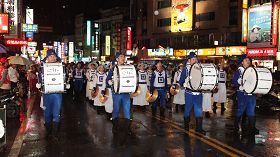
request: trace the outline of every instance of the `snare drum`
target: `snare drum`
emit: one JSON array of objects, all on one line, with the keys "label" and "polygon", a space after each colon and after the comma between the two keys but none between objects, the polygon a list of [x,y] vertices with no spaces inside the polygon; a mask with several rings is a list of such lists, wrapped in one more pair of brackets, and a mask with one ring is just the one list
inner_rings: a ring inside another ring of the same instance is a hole
[{"label": "snare drum", "polygon": [[66,90],[65,85],[65,76],[64,65],[63,67],[62,63],[43,63],[42,70],[42,91],[44,94],[57,93],[64,93]]},{"label": "snare drum", "polygon": [[113,92],[116,93],[133,93],[136,91],[137,87],[137,75],[135,67],[132,65],[116,65],[113,72]]},{"label": "snare drum", "polygon": [[273,81],[272,76],[272,74],[270,70],[266,68],[260,67],[255,67],[257,68],[251,67],[247,67],[249,68],[246,68],[243,74],[242,79],[243,88],[246,93],[253,94],[251,93],[258,94],[267,94],[270,90],[272,86]]},{"label": "snare drum", "polygon": [[195,91],[210,91],[214,89],[218,82],[218,71],[215,65],[211,63],[206,63],[202,64],[196,63],[191,66],[189,74],[190,79],[189,84],[190,84],[190,88]]}]

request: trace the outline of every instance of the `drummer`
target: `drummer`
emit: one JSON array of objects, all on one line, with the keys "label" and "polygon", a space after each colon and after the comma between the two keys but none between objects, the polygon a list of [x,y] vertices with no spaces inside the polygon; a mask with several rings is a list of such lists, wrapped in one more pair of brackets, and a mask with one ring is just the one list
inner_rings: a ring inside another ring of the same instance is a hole
[{"label": "drummer", "polygon": [[[179,107],[180,104],[183,108],[183,105],[185,105],[185,89],[181,87],[179,91],[180,92],[175,95],[174,96],[173,100],[173,104],[177,105],[175,106],[176,110],[176,113],[178,113]],[[184,64],[182,63],[180,63],[179,66],[179,68],[177,72],[176,71],[174,77],[173,82],[173,86],[171,87],[175,87],[176,84],[179,84],[180,76],[181,76],[181,72],[182,72],[184,68]]]},{"label": "drummer", "polygon": [[[46,134],[47,138],[51,138],[52,139],[56,141],[54,142],[58,142],[58,137],[59,139],[58,133],[58,129],[60,120],[60,116],[62,101],[62,94],[60,93],[53,93],[49,94],[43,94],[43,104],[45,108],[44,113],[45,124],[46,130],[47,131]],[[47,55],[43,61],[47,62],[48,63],[52,63],[61,62],[61,60],[57,55],[54,50],[51,49],[47,51]],[[41,83],[37,83],[36,86],[37,88],[41,88]],[[69,89],[69,85],[67,85],[68,87]]]},{"label": "drummer", "polygon": [[[130,95],[129,93],[123,93],[117,94],[119,93],[113,93],[113,109],[112,118],[113,126],[112,131],[114,135],[121,133],[119,129],[118,122],[119,124],[119,116],[120,108],[122,105],[123,111],[124,120],[124,124],[123,128],[125,129],[124,135],[128,135],[129,133],[131,123],[130,118],[131,118],[130,109],[131,108]],[[115,64],[115,61],[118,66],[126,64],[125,63],[125,55],[119,52],[118,52],[115,54],[116,58],[114,62]],[[113,70],[110,70],[107,77],[106,82],[110,85],[114,84],[113,83]],[[124,139],[126,139],[125,137]]]},{"label": "drummer", "polygon": [[[196,119],[196,131],[201,133],[205,134],[205,132],[202,128],[203,115],[202,106],[202,93],[197,91],[195,92],[191,90],[188,84],[189,84],[189,79],[190,81],[189,74],[190,68],[188,68],[189,66],[188,67],[182,71],[181,76],[179,81],[180,85],[186,87],[185,92],[185,101],[184,120],[184,126],[185,130],[189,131],[190,113],[193,107]],[[198,62],[197,55],[196,56],[195,52],[190,52],[189,57],[188,55],[189,63],[191,65],[192,65]]]},{"label": "drummer", "polygon": [[144,107],[150,104],[146,101],[145,96],[146,93],[148,88],[147,87],[148,83],[149,83],[148,79],[148,75],[146,71],[145,70],[145,65],[143,63],[139,63],[138,66],[138,84],[141,90],[140,94],[135,97],[133,97],[133,105],[142,106],[145,111],[146,108]]},{"label": "drummer", "polygon": [[245,135],[250,135],[250,136],[255,134],[255,125],[256,121],[255,117],[256,97],[256,95],[254,94],[246,94],[248,93],[244,92],[244,89],[242,85],[242,76],[246,68],[247,68],[253,65],[251,65],[251,60],[247,55],[243,55],[240,62],[241,62],[241,65],[240,66],[234,74],[233,79],[233,83],[235,88],[237,92],[237,97],[238,109],[236,114],[235,115],[234,128],[234,132],[237,133],[238,133],[239,129],[239,125],[241,118],[245,111],[246,111],[246,115],[248,118],[249,123],[248,124],[248,129],[247,133],[244,129],[246,128],[242,128],[242,134]]},{"label": "drummer", "polygon": [[96,75],[96,69],[97,65],[94,61],[94,63],[90,63],[88,66],[89,68],[86,73],[87,84],[86,87],[86,96],[89,100],[91,104],[92,106],[93,104],[93,96],[92,98],[91,93],[93,86],[93,82],[94,78]]},{"label": "drummer", "polygon": [[158,90],[158,96],[154,103],[153,101],[152,108],[152,114],[155,115],[156,115],[156,112],[158,104],[160,105],[160,115],[161,117],[165,117],[166,100],[167,88],[168,88],[167,81],[167,76],[166,71],[165,71],[161,62],[162,61],[157,61],[156,64],[156,69],[153,73],[151,78],[150,87],[150,92],[152,95],[155,89]]},{"label": "drummer", "polygon": [[[94,105],[97,109],[97,113],[100,114],[104,112],[105,111],[104,104],[100,102],[99,98],[102,90],[104,90],[106,86],[104,83],[104,78],[105,80],[107,76],[105,72],[105,67],[103,65],[99,65],[101,66],[98,66],[95,78],[93,81],[93,91],[99,92],[98,93],[97,96],[93,99],[94,101]],[[98,88],[99,88],[98,91],[96,91],[97,89]]]}]

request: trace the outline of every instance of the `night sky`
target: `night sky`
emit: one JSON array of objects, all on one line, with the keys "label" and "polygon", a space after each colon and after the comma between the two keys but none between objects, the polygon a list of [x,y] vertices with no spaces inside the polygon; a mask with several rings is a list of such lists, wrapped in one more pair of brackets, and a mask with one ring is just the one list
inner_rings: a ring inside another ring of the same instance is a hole
[{"label": "night sky", "polygon": [[74,17],[78,14],[84,12],[88,15],[90,15],[93,19],[97,19],[99,15],[99,10],[109,8],[119,4],[129,6],[129,0],[24,0],[24,5],[34,9],[34,23],[39,24],[39,26],[53,26],[55,34],[65,35],[74,34]]}]

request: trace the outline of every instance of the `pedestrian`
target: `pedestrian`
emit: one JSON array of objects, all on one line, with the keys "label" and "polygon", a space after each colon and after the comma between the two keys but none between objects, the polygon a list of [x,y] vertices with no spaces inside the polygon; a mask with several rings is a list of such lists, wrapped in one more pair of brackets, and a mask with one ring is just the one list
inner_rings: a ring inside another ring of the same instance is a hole
[{"label": "pedestrian", "polygon": [[189,76],[190,66],[198,62],[197,55],[194,53],[196,52],[190,52],[188,58],[187,68],[183,70],[179,81],[180,85],[185,87],[185,101],[184,120],[184,126],[185,130],[189,130],[190,117],[190,113],[192,110],[193,107],[194,109],[194,110],[196,121],[196,131],[201,133],[205,134],[205,132],[202,127],[203,120],[202,107],[202,93],[197,91],[192,91],[190,87],[189,86],[189,82],[190,78]]},{"label": "pedestrian", "polygon": [[217,103],[220,103],[221,105],[221,113],[222,113],[226,110],[225,105],[227,97],[226,90],[226,86],[227,74],[225,70],[224,69],[224,63],[220,62],[218,65],[219,69],[218,76],[218,85],[216,89],[214,89],[218,91],[216,92],[214,92],[213,97],[214,101],[213,106],[213,112],[216,113],[217,105]]},{"label": "pedestrian", "polygon": [[179,82],[181,75],[182,72],[184,68],[184,64],[182,63],[180,63],[179,66],[179,68],[177,72],[175,72],[173,82],[173,87],[175,87],[176,83],[178,86],[179,84],[180,88],[179,92],[175,95],[174,94],[173,100],[173,104],[175,104],[175,110],[177,114],[179,110],[179,105],[182,106],[186,105],[185,104],[185,90],[183,86],[180,86],[180,85]]},{"label": "pedestrian", "polygon": [[38,82],[37,76],[36,73],[38,72],[36,66],[37,65],[32,65],[31,64],[30,69],[27,74],[27,79],[29,82],[29,87],[30,95],[34,95],[37,94],[37,90],[38,91],[36,87],[36,85]]},{"label": "pedestrian", "polygon": [[17,88],[18,78],[19,78],[19,74],[16,68],[17,68],[16,65],[17,64],[11,64],[9,68],[8,69],[8,74],[11,84],[11,89],[14,90]]},{"label": "pedestrian", "polygon": [[91,63],[87,66],[89,66],[89,68],[86,73],[87,84],[86,87],[86,96],[88,99],[91,105],[93,105],[93,96],[92,98],[91,94],[93,87],[93,82],[95,78],[94,78],[96,75],[96,70],[97,64],[95,63]]},{"label": "pedestrian", "polygon": [[161,61],[157,61],[156,64],[156,69],[153,73],[151,78],[150,87],[150,95],[151,93],[151,96],[155,89],[156,90],[158,91],[158,96],[156,100],[152,103],[152,113],[154,117],[156,114],[157,107],[159,104],[160,108],[160,117],[165,117],[166,102],[167,88],[168,90],[167,80],[167,76],[166,71],[165,71]]},{"label": "pedestrian", "polygon": [[145,70],[145,65],[143,63],[139,63],[138,66],[138,72],[137,70],[138,78],[138,85],[140,88],[141,89],[140,94],[136,95],[138,96],[133,97],[133,102],[132,104],[136,106],[140,106],[143,107],[143,110],[146,110],[146,106],[147,106],[150,104],[146,101],[145,96],[148,89],[148,83],[149,83],[148,79],[148,75],[146,71]]},{"label": "pedestrian", "polygon": [[240,62],[240,66],[236,72],[234,73],[233,82],[235,89],[237,92],[237,97],[238,109],[235,115],[234,128],[234,132],[238,134],[239,129],[239,125],[241,118],[245,112],[248,119],[248,124],[247,128],[241,128],[242,130],[242,134],[251,136],[255,135],[256,131],[255,125],[256,121],[255,116],[256,98],[256,94],[249,94],[245,92],[242,83],[242,76],[246,68],[252,66],[251,61],[251,60],[247,55],[243,55]]},{"label": "pedestrian", "polygon": [[[52,140],[57,143],[59,140],[59,136],[58,132],[60,120],[60,116],[62,103],[62,93],[51,93],[47,94],[43,94],[43,105],[45,109],[44,112],[44,116],[46,131],[46,136],[47,138]],[[57,55],[53,49],[49,49],[47,52],[47,56],[43,59],[43,62],[48,63],[56,63],[61,62],[61,60]],[[37,83],[36,86],[37,88],[41,88],[42,83],[46,84],[45,83],[47,82],[39,82],[41,83]]]}]

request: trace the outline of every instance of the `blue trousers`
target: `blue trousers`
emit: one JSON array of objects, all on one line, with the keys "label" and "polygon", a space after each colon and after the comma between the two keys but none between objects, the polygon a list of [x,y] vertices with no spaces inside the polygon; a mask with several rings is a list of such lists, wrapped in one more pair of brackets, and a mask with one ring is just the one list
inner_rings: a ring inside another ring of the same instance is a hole
[{"label": "blue trousers", "polygon": [[123,107],[124,117],[125,118],[130,120],[131,117],[130,112],[131,103],[130,100],[130,95],[126,93],[121,93],[123,94],[113,94],[113,106],[112,119],[118,118],[121,105]]},{"label": "blue trousers", "polygon": [[155,113],[158,103],[160,104],[160,108],[164,108],[165,110],[166,104],[166,90],[162,89],[157,89],[158,91],[158,97],[152,105],[152,109]]},{"label": "blue trousers", "polygon": [[76,79],[74,83],[74,90],[77,92],[82,92],[83,87],[84,83],[84,80],[82,79]]},{"label": "blue trousers", "polygon": [[202,106],[202,94],[197,95],[193,95],[191,92],[186,90],[185,95],[185,103],[184,118],[190,117],[190,113],[193,107],[194,107],[194,111],[196,119],[197,118],[201,118],[203,116],[202,111],[203,113]]},{"label": "blue trousers", "polygon": [[246,110],[246,114],[248,117],[252,117],[255,116],[256,98],[256,95],[252,94],[254,95],[247,95],[243,92],[237,91],[237,97],[238,109],[236,113],[236,117],[241,117]]},{"label": "blue trousers", "polygon": [[43,97],[43,103],[45,107],[44,114],[45,121],[46,123],[55,122],[59,122],[60,120],[60,114],[62,102],[62,94],[54,93],[56,94],[44,94]]}]

